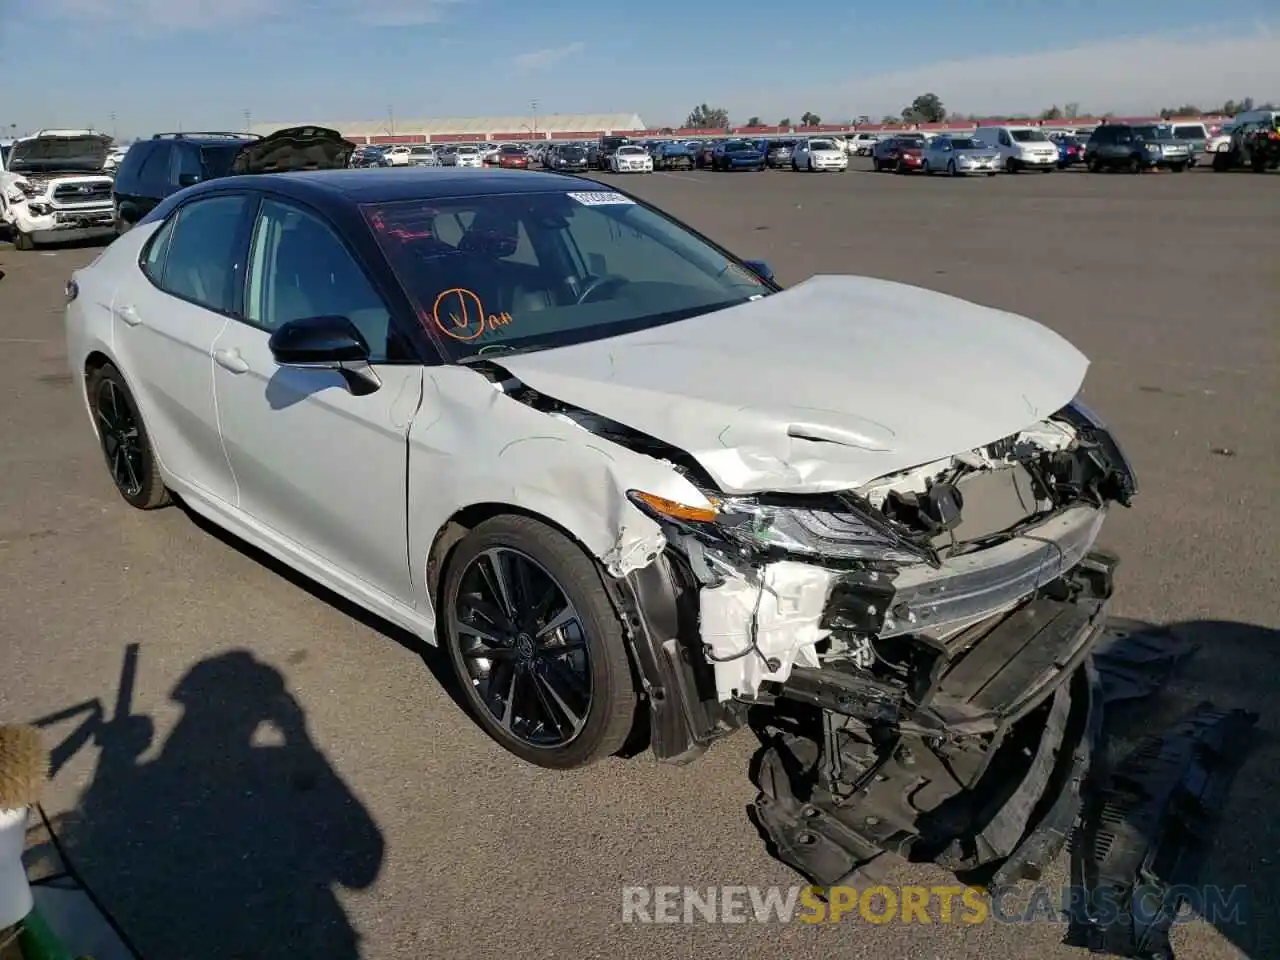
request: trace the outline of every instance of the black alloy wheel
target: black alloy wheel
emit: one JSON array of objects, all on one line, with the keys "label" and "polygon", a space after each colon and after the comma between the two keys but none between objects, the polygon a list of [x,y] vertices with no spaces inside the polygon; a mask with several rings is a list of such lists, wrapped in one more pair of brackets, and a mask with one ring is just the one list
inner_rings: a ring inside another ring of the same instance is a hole
[{"label": "black alloy wheel", "polygon": [[118,370],[109,364],[91,372],[86,386],[100,444],[109,473],[120,495],[131,505],[140,509],[152,509],[166,505],[169,499],[149,437],[135,401]]},{"label": "black alloy wheel", "polygon": [[594,560],[560,532],[527,516],[500,516],[476,526],[454,549],[440,590],[443,637],[456,675],[478,722],[494,739],[511,752],[539,766],[561,769],[585,766],[620,750],[632,728],[637,699],[622,627]]}]

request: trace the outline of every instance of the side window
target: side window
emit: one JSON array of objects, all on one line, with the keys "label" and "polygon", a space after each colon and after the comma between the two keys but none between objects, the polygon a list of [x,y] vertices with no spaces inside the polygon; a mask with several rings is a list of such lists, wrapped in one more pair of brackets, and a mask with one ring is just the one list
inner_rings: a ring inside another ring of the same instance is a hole
[{"label": "side window", "polygon": [[230,313],[234,310],[237,283],[242,276],[237,245],[244,216],[250,201],[246,195],[221,195],[198,200],[180,207],[169,243],[160,286],[167,292],[215,311]]},{"label": "side window", "polygon": [[262,204],[254,230],[245,313],[250,323],[272,332],[288,321],[320,316],[344,316],[361,331],[370,348],[371,361],[386,361],[391,327],[388,309],[353,256],[328,225],[315,216],[292,205],[268,199]]},{"label": "side window", "polygon": [[138,172],[138,181],[144,186],[156,186],[168,183],[169,165],[169,144],[160,142],[152,145],[151,149],[143,160]]},{"label": "side window", "polygon": [[1013,145],[1009,135],[1005,130],[1001,130],[999,134],[999,144],[1007,147]]},{"label": "side window", "polygon": [[142,268],[145,274],[157,285],[161,283],[169,245],[177,219],[176,213],[170,217],[153,236],[149,242],[142,261]]},{"label": "side window", "polygon": [[[180,186],[190,185],[201,178],[201,166],[199,149],[195,144],[185,143],[177,143],[173,150],[173,160],[170,181]],[[184,177],[194,179],[183,180]]]},{"label": "side window", "polygon": [[120,166],[115,179],[115,188],[117,192],[127,193],[140,182],[140,171],[152,149],[152,143],[140,143],[130,148]]}]

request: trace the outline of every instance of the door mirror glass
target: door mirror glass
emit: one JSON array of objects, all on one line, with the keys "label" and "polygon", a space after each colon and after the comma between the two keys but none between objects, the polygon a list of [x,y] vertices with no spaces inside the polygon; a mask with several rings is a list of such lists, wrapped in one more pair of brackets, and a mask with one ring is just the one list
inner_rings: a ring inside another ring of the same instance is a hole
[{"label": "door mirror glass", "polygon": [[195,184],[200,181],[200,177],[198,174],[190,173],[181,173],[178,178],[178,183],[180,187],[187,187]]}]

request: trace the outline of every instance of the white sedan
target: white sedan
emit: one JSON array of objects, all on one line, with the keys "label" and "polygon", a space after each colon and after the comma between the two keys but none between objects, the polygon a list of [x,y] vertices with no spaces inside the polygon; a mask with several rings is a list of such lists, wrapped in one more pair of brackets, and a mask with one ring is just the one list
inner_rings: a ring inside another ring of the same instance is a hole
[{"label": "white sedan", "polygon": [[[889,742],[874,776],[897,799],[919,784],[918,756],[994,771],[911,794],[922,825],[946,821],[1025,780],[1019,800],[1047,810],[1050,789],[1068,794],[1094,702],[1089,652],[1102,636],[1114,558],[1091,550],[1112,502],[1128,503],[1135,486],[1127,460],[1098,418],[1075,401],[1089,361],[1056,333],[1025,318],[916,287],[868,277],[818,276],[783,290],[763,263],[741,260],[645,203],[576,176],[498,169],[476,180],[419,169],[257,173],[241,176],[213,179],[171,195],[68,282],[65,328],[70,367],[112,483],[131,507],[159,508],[176,492],[189,509],[389,622],[442,647],[464,704],[493,740],[526,761],[556,770],[582,766],[634,746],[642,732],[658,760],[688,762],[756,714],[803,700],[844,731],[834,749]],[[338,696],[380,697],[354,675]],[[248,643],[263,625],[244,618],[234,625]],[[1049,777],[1034,743],[1058,758]],[[958,823],[970,835],[989,820]],[[276,151],[261,162],[290,167]]]},{"label": "white sedan", "polygon": [[799,141],[792,152],[792,170],[814,172],[827,171],[845,171],[848,167],[848,152],[834,140],[829,138],[810,138]]},{"label": "white sedan", "polygon": [[625,145],[617,148],[609,159],[609,169],[615,173],[654,173],[654,165],[652,156],[643,147],[636,145]]}]

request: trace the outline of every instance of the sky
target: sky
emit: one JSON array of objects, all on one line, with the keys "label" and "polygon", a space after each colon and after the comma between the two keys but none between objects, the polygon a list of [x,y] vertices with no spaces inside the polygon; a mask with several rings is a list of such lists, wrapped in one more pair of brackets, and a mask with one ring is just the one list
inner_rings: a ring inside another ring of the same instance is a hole
[{"label": "sky", "polygon": [[648,126],[679,125],[700,102],[727,109],[734,124],[758,115],[766,124],[812,111],[830,123],[899,113],[918,93],[935,92],[952,113],[991,115],[1037,112],[1054,104],[1079,103],[1083,113],[1140,114],[1189,103],[1208,108],[1229,99],[1280,100],[1280,13],[1273,0],[991,0],[971,5],[944,0],[898,3],[828,0],[781,4],[758,0],[645,0],[633,3],[505,0],[39,0],[0,20],[0,55],[9,94],[0,101],[4,133],[46,126],[90,126],[125,137],[172,129],[243,129],[246,110],[253,122],[330,122],[422,117],[530,114],[533,99],[539,113],[638,113]]}]

